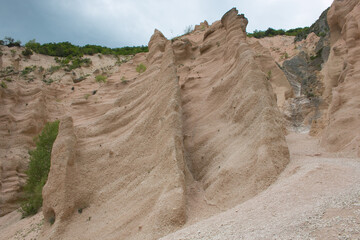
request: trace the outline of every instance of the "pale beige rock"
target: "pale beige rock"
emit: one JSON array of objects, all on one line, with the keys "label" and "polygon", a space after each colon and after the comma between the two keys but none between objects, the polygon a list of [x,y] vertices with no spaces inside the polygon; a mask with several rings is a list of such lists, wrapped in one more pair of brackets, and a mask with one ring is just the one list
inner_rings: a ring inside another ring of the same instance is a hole
[{"label": "pale beige rock", "polygon": [[360,111],[358,103],[360,99],[360,84],[359,80],[360,72],[360,1],[350,0],[343,1],[335,0],[328,13],[328,19],[330,30],[331,49],[329,59],[323,71],[324,75],[324,83],[325,87],[324,96],[329,106],[325,123],[325,128],[321,136],[321,141],[322,145],[331,151],[338,152],[346,152],[351,156],[360,156],[360,131],[358,127],[360,123]]},{"label": "pale beige rock", "polygon": [[[0,80],[6,82],[7,88],[0,88],[0,102],[1,106],[0,115],[0,216],[19,208],[19,199],[22,197],[21,188],[25,184],[26,178],[25,171],[27,168],[29,157],[28,150],[34,149],[34,143],[33,139],[41,130],[45,122],[54,120],[64,115],[71,101],[77,102],[85,101],[84,96],[87,94],[91,94],[94,89],[99,88],[95,83],[87,85],[87,93],[81,91],[84,87],[77,88],[78,85],[74,85],[76,90],[72,91],[73,79],[82,75],[90,74],[96,70],[101,74],[113,71],[114,64],[118,60],[114,57],[104,56],[85,56],[91,59],[92,66],[76,69],[71,73],[66,73],[63,69],[47,75],[47,78],[53,79],[54,83],[49,86],[42,82],[44,73],[52,66],[58,65],[53,57],[41,55],[35,53],[29,58],[25,58],[20,54],[25,48],[9,48],[5,46],[0,46],[3,54],[1,57],[2,70],[13,67],[13,71],[5,71],[0,75],[7,75]],[[32,72],[26,75],[20,74],[24,69],[32,66],[38,67]],[[90,75],[87,80],[94,81],[94,75]],[[76,110],[70,112],[76,115]],[[77,95],[79,89],[81,95]],[[6,80],[10,78],[11,82]]]},{"label": "pale beige rock", "polygon": [[[54,211],[56,221],[51,227],[48,223],[42,236],[46,239],[68,239],[74,236],[91,239],[155,239],[179,228],[186,220],[185,178],[184,173],[186,168],[183,157],[181,110],[181,104],[171,42],[165,39],[160,32],[156,32],[150,43],[150,51],[147,58],[152,64],[148,63],[144,58],[134,58],[135,65],[130,66],[135,69],[137,60],[142,59],[147,67],[146,71],[132,80],[125,76],[131,82],[126,85],[121,84],[119,74],[118,84],[106,85],[107,89],[116,88],[113,95],[108,95],[107,101],[112,101],[112,107],[100,115],[94,115],[85,120],[74,119],[74,127],[67,123],[65,128],[61,123],[59,135],[54,145],[52,162],[55,167],[51,169],[48,182],[44,190],[44,215],[46,221]],[[76,135],[77,145],[74,141]]]},{"label": "pale beige rock", "polygon": [[[243,15],[238,15],[236,10],[232,9],[222,17],[221,25],[215,23],[218,27],[204,39],[203,46],[210,45],[208,49],[202,52],[193,62],[185,64],[179,71],[183,103],[184,121],[184,139],[186,158],[192,178],[203,187],[196,186],[204,195],[205,200],[193,205],[197,208],[206,209],[203,205],[215,206],[219,209],[223,210],[248,199],[264,189],[272,183],[288,162],[288,152],[281,123],[281,119],[271,85],[259,67],[254,58],[255,53],[246,42],[246,35],[244,31],[247,21]],[[188,199],[198,198],[198,195],[190,195]],[[255,129],[261,129],[258,133]],[[197,212],[201,215],[206,213]]]},{"label": "pale beige rock", "polygon": [[[22,197],[21,188],[24,184],[26,180],[26,176],[24,173],[27,168],[28,158],[28,149],[33,146],[33,138],[41,129],[47,117],[48,112],[45,106],[45,98],[46,94],[39,87],[29,86],[19,83],[7,83],[8,89],[0,88],[0,103],[2,107],[0,121],[0,175],[0,216],[17,209],[19,205],[18,200]],[[51,91],[47,91],[49,94]]]},{"label": "pale beige rock", "polygon": [[209,26],[208,22],[205,20],[205,21],[200,23],[199,25],[195,25],[194,30],[195,31],[202,31],[206,30]]},{"label": "pale beige rock", "polygon": [[293,90],[286,77],[283,71],[279,67],[272,57],[270,52],[267,48],[263,47],[259,41],[256,41],[250,45],[254,50],[256,52],[255,57],[256,62],[258,63],[261,69],[272,86],[273,90],[276,95],[277,104],[279,108],[283,111],[285,102],[287,99],[294,96]]},{"label": "pale beige rock", "polygon": [[248,38],[247,41],[252,44],[256,42],[258,42],[265,48],[270,52],[272,58],[280,65],[282,65],[284,61],[291,58],[299,53],[299,49],[303,48],[301,43],[295,43],[294,41],[295,37],[293,36],[283,36],[279,35],[279,36],[268,37],[257,39],[253,37],[252,38]]}]

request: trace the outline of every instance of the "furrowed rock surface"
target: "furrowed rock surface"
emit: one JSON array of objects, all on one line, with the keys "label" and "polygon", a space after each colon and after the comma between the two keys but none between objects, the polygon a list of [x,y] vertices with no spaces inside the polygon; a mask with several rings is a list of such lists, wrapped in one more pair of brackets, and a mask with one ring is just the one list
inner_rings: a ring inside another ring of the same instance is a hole
[{"label": "furrowed rock surface", "polygon": [[28,150],[34,146],[33,138],[38,134],[49,117],[51,110],[49,110],[51,105],[47,103],[48,100],[52,101],[57,94],[53,89],[42,89],[38,84],[30,86],[20,83],[14,83],[15,87],[10,89],[6,88],[0,88],[0,103],[2,107],[0,115],[0,132],[1,136],[0,147],[0,212],[1,216],[13,211],[19,207],[19,201],[22,197],[21,187],[26,183],[26,176],[25,171],[27,167],[29,157]]},{"label": "furrowed rock surface", "polygon": [[328,62],[323,70],[325,90],[324,91],[324,97],[329,106],[327,113],[322,124],[325,128],[321,136],[321,140],[322,146],[327,148],[329,151],[340,152],[346,152],[352,156],[360,156],[360,132],[359,128],[360,120],[360,110],[359,106],[360,96],[360,83],[359,81],[360,73],[360,1],[350,0],[339,1],[335,0],[328,13],[328,20],[330,28],[330,33],[331,49]]},{"label": "furrowed rock surface", "polygon": [[[69,119],[61,123],[59,136],[54,145],[50,175],[44,191],[44,220],[55,219],[54,225],[47,225],[42,237],[69,238],[74,235],[88,238],[119,239],[154,239],[172,232],[186,223],[195,222],[202,218],[227,209],[252,197],[268,187],[277,177],[289,161],[289,155],[284,136],[284,130],[271,84],[256,62],[253,49],[246,42],[245,29],[248,21],[233,8],[218,22],[209,28],[211,32],[204,37],[205,29],[172,41],[167,41],[157,29],[149,42],[149,53],[139,57],[149,68],[124,88],[114,89],[113,106],[100,115],[80,121],[82,117],[75,114],[73,128]],[[77,139],[77,145],[68,139]]]},{"label": "furrowed rock surface", "polygon": [[[74,120],[74,125],[72,129],[70,120],[61,121],[59,136],[54,145],[50,175],[44,191],[44,219],[55,216],[55,223],[44,232],[44,238],[61,239],[71,239],[73,235],[89,239],[155,239],[172,231],[186,222],[185,203],[185,165],[183,155],[181,109],[179,86],[177,81],[171,42],[165,39],[160,32],[156,31],[149,44],[150,51],[145,64],[149,67],[136,81],[118,90],[118,94],[113,100],[113,107],[101,115],[89,118],[85,121]],[[77,145],[73,142],[76,137]]]},{"label": "furrowed rock surface", "polygon": [[[246,41],[246,31],[247,19],[242,15],[238,15],[234,8],[223,16],[221,22],[215,22],[205,33],[204,38],[194,36],[192,40],[201,46],[210,46],[205,50],[198,52],[196,58],[191,61],[191,54],[188,55],[190,61],[182,61],[178,73],[180,77],[181,91],[183,103],[184,135],[184,141],[186,161],[194,181],[200,183],[200,192],[204,191],[205,204],[224,210],[250,198],[270,185],[287,164],[289,156],[285,140],[281,116],[276,104],[276,99],[271,86],[271,82],[266,78],[266,74],[259,67],[255,58],[255,52]],[[195,196],[189,195],[190,199]]]},{"label": "furrowed rock surface", "polygon": [[[0,66],[0,81],[5,84],[5,87],[0,87],[0,103],[1,107],[0,112],[0,217],[19,208],[23,196],[22,189],[26,181],[26,176],[25,172],[28,166],[29,156],[28,151],[33,149],[35,145],[33,138],[40,133],[45,123],[49,121],[53,121],[68,113],[72,115],[76,114],[73,108],[67,109],[72,101],[77,102],[74,108],[78,108],[80,102],[85,103],[84,95],[88,94],[90,96],[93,89],[89,90],[88,88],[93,88],[95,84],[85,87],[73,84],[75,79],[81,76],[87,76],[98,68],[108,71],[109,64],[113,65],[117,59],[105,56],[100,59],[98,56],[88,56],[91,60],[93,65],[85,68],[75,69],[72,73],[61,70],[52,70],[57,64],[53,57],[38,54],[34,53],[30,58],[24,57],[21,53],[25,48],[0,46]],[[76,93],[78,89],[83,94],[80,98]],[[79,89],[85,89],[89,91],[86,94]],[[50,80],[55,82],[50,85],[46,82]]]}]

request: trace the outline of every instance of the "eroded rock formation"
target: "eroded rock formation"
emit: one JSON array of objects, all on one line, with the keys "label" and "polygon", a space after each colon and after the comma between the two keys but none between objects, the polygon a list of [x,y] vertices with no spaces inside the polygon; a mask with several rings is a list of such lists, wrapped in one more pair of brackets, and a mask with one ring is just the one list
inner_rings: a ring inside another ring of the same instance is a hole
[{"label": "eroded rock formation", "polygon": [[328,13],[328,21],[330,28],[330,33],[331,49],[328,61],[323,71],[325,76],[324,81],[325,88],[324,93],[324,97],[329,105],[327,114],[322,123],[325,128],[321,138],[322,146],[332,151],[351,151],[356,156],[360,156],[360,131],[358,127],[360,123],[360,110],[358,106],[360,91],[359,79],[360,71],[360,2],[352,0],[335,0]]},{"label": "eroded rock formation", "polygon": [[[113,103],[99,114],[88,115],[85,120],[79,113],[61,120],[59,134],[52,153],[52,164],[48,181],[43,191],[44,201],[43,213],[47,221],[56,220],[53,225],[47,224],[43,237],[68,238],[74,234],[87,238],[126,239],[155,239],[176,230],[188,221],[194,221],[190,208],[197,206],[204,209],[208,206],[216,209],[211,214],[227,209],[250,198],[268,187],[277,177],[289,161],[289,155],[284,136],[284,129],[273,88],[282,87],[275,80],[271,81],[257,63],[254,51],[246,41],[246,31],[247,19],[233,9],[206,30],[198,30],[191,34],[169,42],[157,29],[149,42],[149,53],[138,57],[120,67],[118,76],[122,74],[131,82],[127,85],[115,83],[104,85],[107,101]],[[141,62],[148,67],[145,73],[137,75],[128,72],[129,65],[133,68]],[[288,84],[276,94],[284,99],[291,88]],[[198,199],[191,190],[193,186],[203,193]],[[200,213],[204,217],[210,213]]]}]

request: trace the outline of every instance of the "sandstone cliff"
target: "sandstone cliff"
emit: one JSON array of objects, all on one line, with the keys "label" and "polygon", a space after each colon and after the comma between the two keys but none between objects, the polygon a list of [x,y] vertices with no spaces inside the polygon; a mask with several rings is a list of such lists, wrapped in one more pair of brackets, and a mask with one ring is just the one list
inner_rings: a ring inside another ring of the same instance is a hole
[{"label": "sandstone cliff", "polygon": [[352,156],[360,156],[359,139],[360,132],[358,128],[359,124],[359,110],[357,102],[360,95],[359,77],[360,65],[359,59],[360,41],[360,3],[357,1],[345,0],[347,1],[336,1],[332,5],[328,13],[328,20],[331,32],[330,33],[331,49],[328,62],[323,70],[325,90],[324,91],[324,97],[329,106],[327,111],[327,115],[324,120],[325,129],[321,136],[322,145],[328,149],[335,152],[341,151],[352,152]]},{"label": "sandstone cliff", "polygon": [[[146,72],[137,76],[126,86],[117,83],[105,85],[104,92],[113,91],[112,100],[107,93],[107,101],[113,102],[113,106],[99,115],[88,117],[86,121],[78,119],[65,119],[61,121],[59,136],[54,145],[50,175],[44,190],[44,219],[55,218],[55,223],[44,232],[44,237],[67,238],[75,234],[90,238],[117,239],[154,239],[171,232],[190,221],[194,221],[192,211],[196,207],[204,209],[197,214],[204,217],[229,208],[250,198],[268,187],[289,162],[289,155],[284,137],[284,129],[270,81],[256,63],[254,50],[246,43],[245,29],[248,21],[233,8],[218,22],[191,35],[168,41],[157,29],[149,42],[149,52],[140,61],[147,66]],[[193,187],[204,193],[200,197],[192,191]],[[126,64],[120,67],[120,72],[125,72]],[[205,207],[213,208],[210,214]],[[291,85],[285,85],[288,92]],[[277,94],[285,95],[285,90]]]}]

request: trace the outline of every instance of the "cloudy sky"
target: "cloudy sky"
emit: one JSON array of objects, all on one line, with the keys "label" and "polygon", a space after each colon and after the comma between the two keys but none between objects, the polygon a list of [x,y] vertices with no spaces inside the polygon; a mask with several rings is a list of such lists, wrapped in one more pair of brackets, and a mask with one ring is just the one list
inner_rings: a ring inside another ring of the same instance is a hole
[{"label": "cloudy sky", "polygon": [[332,2],[331,0],[194,0],[77,0],[0,0],[0,39],[10,36],[25,43],[35,38],[39,43],[69,41],[76,45],[94,44],[111,47],[116,47],[140,45],[146,46],[155,28],[159,29],[168,39],[184,33],[186,26],[198,24],[206,19],[210,24],[215,21],[221,19],[222,15],[234,6],[249,19],[247,31],[252,33],[255,29],[265,30],[269,27],[287,29],[298,27],[310,26]]}]

